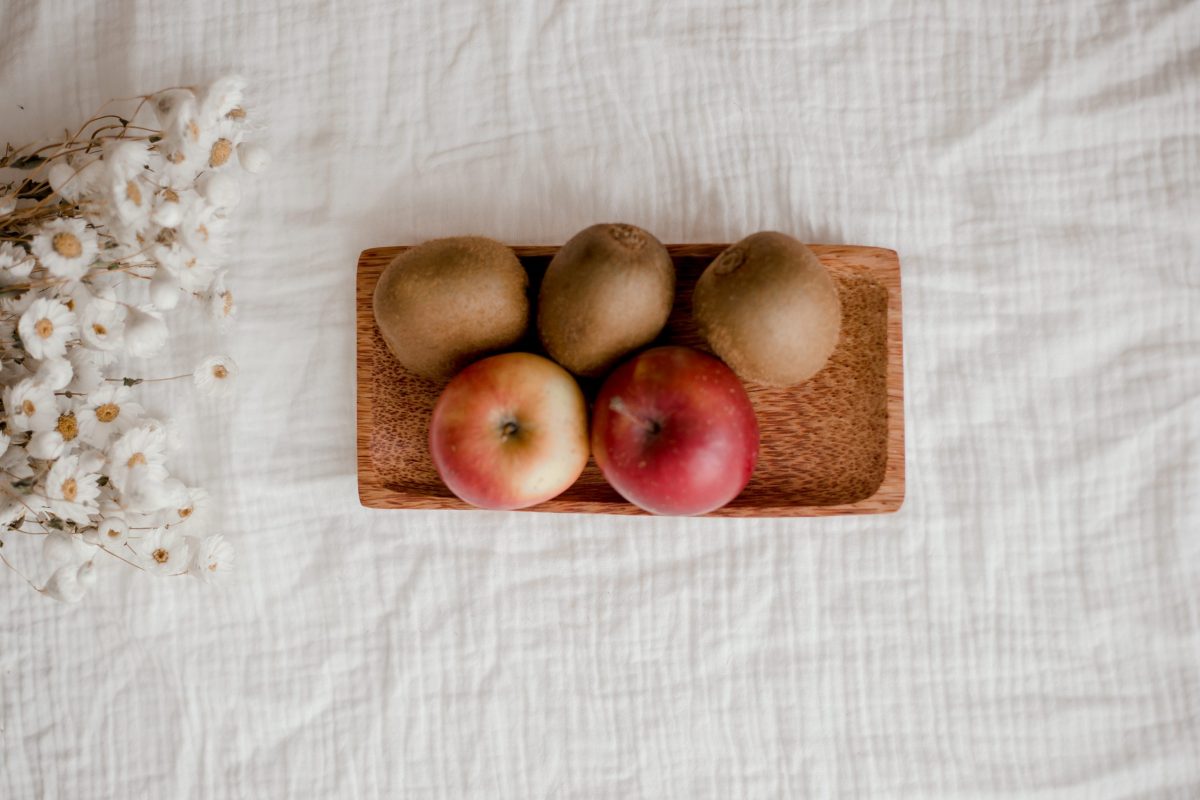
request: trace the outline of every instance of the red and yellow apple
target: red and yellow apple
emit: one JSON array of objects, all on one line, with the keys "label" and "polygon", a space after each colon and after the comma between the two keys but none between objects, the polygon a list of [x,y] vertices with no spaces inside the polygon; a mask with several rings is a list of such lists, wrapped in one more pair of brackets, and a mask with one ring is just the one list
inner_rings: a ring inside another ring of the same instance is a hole
[{"label": "red and yellow apple", "polygon": [[435,406],[430,426],[430,451],[435,468],[447,487],[459,498],[481,508],[505,510],[523,508],[549,500],[568,488],[580,475],[589,457],[586,403],[577,382],[566,370],[546,358],[528,353],[506,353],[479,360],[456,375],[444,389]]},{"label": "red and yellow apple", "polygon": [[619,367],[603,384],[595,404],[591,433],[592,450],[603,476],[625,499],[654,514],[693,515],[714,511],[734,499],[748,483],[758,457],[759,435],[756,418],[746,391],[732,370],[717,358],[687,347],[669,346],[647,350]]}]

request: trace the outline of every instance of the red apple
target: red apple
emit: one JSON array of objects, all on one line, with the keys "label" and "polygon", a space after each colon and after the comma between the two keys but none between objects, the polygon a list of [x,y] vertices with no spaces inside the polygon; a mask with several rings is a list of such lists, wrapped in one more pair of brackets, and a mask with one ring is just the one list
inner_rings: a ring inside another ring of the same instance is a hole
[{"label": "red apple", "polygon": [[546,358],[527,353],[507,353],[486,358],[467,367],[448,383],[435,405],[430,426],[430,450],[435,469],[450,490],[465,502],[487,509],[519,509],[554,498],[574,482],[589,459],[586,403],[577,382],[566,370]]},{"label": "red apple", "polygon": [[721,360],[687,347],[668,346],[647,350],[619,367],[604,383],[596,400],[591,433],[592,450],[604,478],[626,499],[653,514],[700,515],[720,508],[736,497],[749,481],[757,459],[759,440],[758,426],[748,395],[736,375]]}]

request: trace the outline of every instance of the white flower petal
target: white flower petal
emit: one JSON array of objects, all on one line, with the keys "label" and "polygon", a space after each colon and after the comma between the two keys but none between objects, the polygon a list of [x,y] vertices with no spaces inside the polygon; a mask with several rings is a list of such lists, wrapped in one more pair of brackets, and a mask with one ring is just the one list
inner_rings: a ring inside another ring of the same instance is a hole
[{"label": "white flower petal", "polygon": [[235,550],[221,534],[214,534],[193,542],[190,571],[195,577],[206,583],[217,583],[227,578],[231,572],[235,558]]},{"label": "white flower petal", "polygon": [[34,376],[36,380],[56,392],[62,390],[73,380],[74,372],[70,361],[64,358],[51,358],[38,363]]},{"label": "white flower petal", "polygon": [[246,171],[252,174],[259,174],[263,172],[269,167],[271,159],[270,152],[264,147],[255,143],[243,142],[237,148],[239,162]]},{"label": "white flower petal", "polygon": [[55,571],[42,589],[43,593],[57,600],[67,603],[75,603],[80,601],[86,592],[86,588],[77,581],[78,568],[73,565],[64,565]]},{"label": "white flower petal", "polygon": [[90,560],[80,565],[76,573],[76,580],[79,586],[83,587],[85,590],[94,586],[96,582],[96,576],[94,562]]},{"label": "white flower petal", "polygon": [[172,310],[178,305],[181,295],[181,285],[179,279],[170,271],[164,268],[160,268],[155,270],[150,282],[149,290],[151,303],[160,310]]},{"label": "white flower petal", "polygon": [[87,226],[84,220],[76,218],[58,218],[45,223],[33,237],[30,245],[32,254],[55,278],[78,279],[85,274],[97,255],[98,243],[96,232]]},{"label": "white flower petal", "polygon": [[51,531],[43,538],[42,559],[48,566],[55,567],[64,564],[78,564],[84,554],[73,536],[59,531]]},{"label": "white flower petal", "polygon": [[109,516],[102,519],[97,528],[99,542],[106,547],[111,548],[123,543],[128,539],[129,527],[125,519],[118,516]]},{"label": "white flower petal", "polygon": [[241,198],[241,193],[236,179],[225,173],[212,173],[207,175],[198,187],[203,197],[210,203],[217,208],[229,209],[237,206]]},{"label": "white flower petal", "polygon": [[62,434],[55,430],[41,431],[34,433],[26,447],[28,453],[34,458],[45,460],[57,459],[63,452],[65,448],[65,442]]},{"label": "white flower petal", "polygon": [[149,357],[158,353],[165,344],[168,334],[167,326],[159,312],[148,306],[128,309],[125,325],[125,343],[130,354],[136,357]]},{"label": "white flower petal", "polygon": [[187,571],[189,564],[189,547],[185,539],[172,529],[159,527],[141,541],[138,548],[146,569],[154,574],[169,575]]},{"label": "white flower petal", "polygon": [[239,370],[235,361],[228,356],[210,356],[200,363],[193,372],[193,382],[197,389],[208,396],[226,396],[232,392]]},{"label": "white flower petal", "polygon": [[45,298],[38,298],[22,313],[18,325],[18,332],[25,350],[36,359],[61,358],[66,354],[67,342],[77,336],[78,330],[75,314],[61,301]]}]

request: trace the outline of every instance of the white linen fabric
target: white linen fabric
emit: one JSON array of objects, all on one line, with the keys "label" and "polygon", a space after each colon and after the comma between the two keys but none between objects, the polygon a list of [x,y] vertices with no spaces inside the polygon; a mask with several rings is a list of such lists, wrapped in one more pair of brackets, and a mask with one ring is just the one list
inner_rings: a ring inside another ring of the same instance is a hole
[{"label": "white linen fabric", "polygon": [[[8,0],[0,5],[0,138],[21,142],[84,120],[104,100],[239,71],[251,78],[251,109],[276,157],[269,174],[246,184],[232,263],[242,325],[226,348],[243,367],[239,395],[228,405],[194,400],[188,386],[162,388],[149,403],[192,423],[175,471],[213,491],[219,529],[240,548],[236,579],[220,590],[102,563],[99,585],[79,607],[42,599],[7,570],[0,575],[0,798],[651,798],[902,797],[1075,798],[1200,797],[1200,2],[738,2],[355,2],[295,3]],[[703,520],[470,512],[371,512],[358,507],[355,472],[354,271],[360,249],[472,232],[516,243],[553,243],[606,219],[642,224],[667,242],[730,241],[762,228],[788,231],[806,240],[892,246],[903,259],[908,499],[897,515],[803,520]],[[5,554],[43,578],[34,547],[6,536]],[[203,339],[171,351],[184,368],[220,345]]]}]

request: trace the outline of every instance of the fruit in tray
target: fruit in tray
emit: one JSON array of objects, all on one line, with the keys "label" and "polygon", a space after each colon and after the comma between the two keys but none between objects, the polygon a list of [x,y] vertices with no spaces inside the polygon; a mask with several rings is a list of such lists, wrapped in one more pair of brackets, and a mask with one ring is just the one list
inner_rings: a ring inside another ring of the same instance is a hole
[{"label": "fruit in tray", "polygon": [[590,440],[597,463],[606,480],[626,499],[652,514],[699,515],[720,508],[735,498],[748,483],[757,460],[759,439],[756,417],[744,387],[732,371],[721,360],[687,347],[668,346],[649,349],[617,368],[603,384],[595,403]]},{"label": "fruit in tray", "polygon": [[485,237],[452,237],[429,241],[397,256],[380,277],[373,296],[374,315],[381,334],[390,352],[408,369],[433,380],[444,380],[482,355],[512,348],[528,329],[530,310],[527,295],[528,275],[509,247]]},{"label": "fruit in tray", "polygon": [[443,390],[434,409],[430,426],[430,451],[437,472],[450,490],[466,502],[487,509],[517,509],[540,503],[561,493],[577,479],[588,460],[588,431],[585,399],[575,379],[560,366],[541,356],[527,353],[506,353],[479,360],[455,376]]},{"label": "fruit in tray", "polygon": [[675,268],[664,246],[651,234],[627,223],[596,224],[576,234],[555,255],[545,273],[538,299],[537,322],[542,344],[553,359],[579,376],[602,377],[627,353],[650,343],[663,329],[673,304],[675,293]]},{"label": "fruit in tray", "polygon": [[832,278],[809,247],[783,233],[761,232],[750,235],[728,248],[710,264],[697,283],[692,297],[694,319],[710,347],[743,379],[774,386],[790,386],[810,378],[823,367],[838,342],[842,307]]},{"label": "fruit in tray", "polygon": [[[477,236],[433,240],[399,255],[382,274],[373,296],[376,320],[388,348],[406,368],[437,381],[453,376],[436,403],[430,426],[430,452],[438,474],[455,496],[484,509],[518,509],[553,498],[574,483],[587,463],[589,446],[605,479],[627,500],[655,514],[693,515],[711,512],[732,501],[750,481],[759,453],[759,429],[748,394],[739,379],[785,387],[808,379],[824,366],[840,337],[841,307],[834,281],[808,246],[777,231],[755,233],[730,246],[708,266],[695,286],[691,308],[698,328],[718,358],[684,346],[655,347],[627,358],[660,335],[675,300],[675,268],[665,247],[646,230],[619,222],[584,228],[560,249],[548,266],[538,294],[537,331],[549,358],[518,352],[480,357],[518,345],[530,322],[526,272],[509,247]],[[606,377],[596,398],[589,432],[585,399],[571,372],[584,377]]]}]

